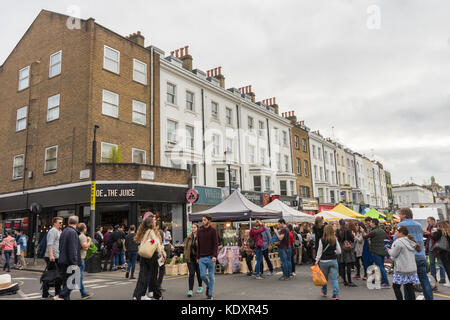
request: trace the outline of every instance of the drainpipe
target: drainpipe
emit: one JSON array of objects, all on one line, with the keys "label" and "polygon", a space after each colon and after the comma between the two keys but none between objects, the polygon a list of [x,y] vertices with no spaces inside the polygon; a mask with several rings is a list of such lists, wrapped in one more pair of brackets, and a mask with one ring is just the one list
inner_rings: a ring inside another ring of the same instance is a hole
[{"label": "drainpipe", "polygon": [[201,88],[202,107],[202,128],[203,146],[202,144],[203,152],[203,163],[204,179],[204,183],[205,187],[207,185],[206,176],[206,158],[205,151],[206,147],[205,136],[205,119],[204,100],[204,90],[202,89]]},{"label": "drainpipe", "polygon": [[153,113],[154,111],[154,85],[153,81],[154,79],[153,74],[155,69],[154,66],[154,57],[153,59],[154,52],[153,45],[150,50],[150,63],[151,67],[150,78],[151,85],[150,88],[151,92],[150,93],[150,131],[151,135],[150,148],[150,165],[154,165],[155,161],[154,160],[154,126],[153,122],[155,118]]}]

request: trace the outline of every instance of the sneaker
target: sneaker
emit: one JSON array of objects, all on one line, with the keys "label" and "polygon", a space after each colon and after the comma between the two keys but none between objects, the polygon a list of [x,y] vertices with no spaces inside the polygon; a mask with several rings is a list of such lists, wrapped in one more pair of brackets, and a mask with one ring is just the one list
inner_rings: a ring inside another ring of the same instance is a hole
[{"label": "sneaker", "polygon": [[362,278],[363,281],[367,281],[367,276],[365,276],[363,277]]},{"label": "sneaker", "polygon": [[349,285],[347,286],[352,287],[357,287],[357,285],[351,282],[347,284]]},{"label": "sneaker", "polygon": [[360,279],[362,278],[358,275],[356,275],[351,278],[355,279]]},{"label": "sneaker", "polygon": [[152,299],[153,297],[153,292],[150,292],[149,295]]},{"label": "sneaker", "polygon": [[52,300],[65,300],[61,298],[60,299],[59,295],[57,295],[53,297]]},{"label": "sneaker", "polygon": [[285,281],[289,279],[287,278],[283,276],[278,279],[281,281]]},{"label": "sneaker", "polygon": [[381,284],[381,288],[384,289],[389,289],[392,287],[388,284]]},{"label": "sneaker", "polygon": [[207,300],[213,300],[213,297],[208,295],[206,299]]},{"label": "sneaker", "polygon": [[271,276],[275,273],[273,271],[269,271],[267,274],[269,276]]},{"label": "sneaker", "polygon": [[251,272],[247,272],[247,276],[252,276],[254,274]]},{"label": "sneaker", "polygon": [[209,297],[208,293],[209,295],[209,286],[207,286],[206,291],[205,290],[206,297]]},{"label": "sneaker", "polygon": [[129,272],[127,271],[125,275],[126,278],[129,278]]},{"label": "sneaker", "polygon": [[150,298],[146,295],[145,295],[141,297],[141,300],[152,300],[152,298]]},{"label": "sneaker", "polygon": [[24,266],[21,266],[17,269],[22,270],[24,269]]},{"label": "sneaker", "polygon": [[41,299],[46,300],[53,300],[54,296],[50,294],[49,295],[45,297],[43,296],[42,295]]},{"label": "sneaker", "polygon": [[339,300],[339,297],[337,295],[333,295],[332,298],[332,300]]},{"label": "sneaker", "polygon": [[132,279],[136,279],[136,277],[132,276],[130,277],[131,281]]},{"label": "sneaker", "polygon": [[94,294],[95,293],[88,292],[80,298],[84,299],[88,299],[91,298]]},{"label": "sneaker", "polygon": [[450,283],[447,283],[443,284],[443,286],[448,287],[450,288]]},{"label": "sneaker", "polygon": [[189,290],[187,294],[188,297],[192,297],[193,295],[193,291],[191,290]]},{"label": "sneaker", "polygon": [[263,280],[264,278],[259,275],[254,278],[258,280]]},{"label": "sneaker", "polygon": [[199,294],[201,294],[203,292],[203,288],[202,287],[198,287],[197,292]]},{"label": "sneaker", "polygon": [[324,293],[321,289],[321,294],[323,297],[327,297],[327,293]]},{"label": "sneaker", "polygon": [[294,277],[297,275],[295,274],[297,273],[293,272],[292,271],[291,276],[295,276]]},{"label": "sneaker", "polygon": [[440,279],[439,282],[441,284],[445,284],[446,282],[446,280],[444,279]]}]

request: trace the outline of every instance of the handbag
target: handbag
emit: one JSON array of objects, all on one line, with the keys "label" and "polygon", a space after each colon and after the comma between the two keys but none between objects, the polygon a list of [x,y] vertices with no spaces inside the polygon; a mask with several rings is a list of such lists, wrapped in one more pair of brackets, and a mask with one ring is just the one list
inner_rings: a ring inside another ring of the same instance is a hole
[{"label": "handbag", "polygon": [[316,265],[315,265],[311,267],[312,272],[312,276],[313,282],[315,286],[323,286],[327,285],[327,281],[320,268]]},{"label": "handbag", "polygon": [[345,240],[343,244],[343,251],[346,251],[347,252],[352,250],[353,248],[352,244],[347,240]]},{"label": "handbag", "polygon": [[438,249],[436,250],[445,251],[449,251],[449,244],[446,236],[442,235],[440,239],[434,243],[433,250]]},{"label": "handbag", "polygon": [[147,258],[152,258],[156,250],[158,245],[157,244],[154,240],[149,238],[148,240],[147,240],[139,246],[138,253],[140,257]]},{"label": "handbag", "polygon": [[[40,282],[44,285],[44,282],[48,288],[51,287],[55,287],[57,282],[62,283],[62,277],[58,264],[54,263],[55,262],[50,262],[44,271],[40,278]],[[55,266],[55,268],[53,268],[49,269],[49,266]]]}]

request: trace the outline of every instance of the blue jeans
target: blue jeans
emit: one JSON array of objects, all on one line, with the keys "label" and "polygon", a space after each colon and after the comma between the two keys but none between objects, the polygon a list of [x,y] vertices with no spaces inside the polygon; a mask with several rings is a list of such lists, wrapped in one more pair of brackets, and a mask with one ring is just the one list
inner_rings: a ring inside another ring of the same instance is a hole
[{"label": "blue jeans", "polygon": [[255,249],[256,259],[255,272],[258,276],[261,275],[261,271],[262,257],[262,248],[259,247]]},{"label": "blue jeans", "polygon": [[[321,270],[328,282],[329,277],[330,275],[332,285],[333,287],[333,296],[338,296],[339,294],[338,277],[338,265],[337,260],[333,260],[325,262],[320,261],[319,266]],[[321,287],[321,289],[324,294],[327,294],[327,285]]]},{"label": "blue jeans", "polygon": [[128,262],[127,272],[130,272],[130,268],[131,270],[131,277],[135,276],[134,275],[137,258],[137,252],[128,252],[128,258],[129,264]]},{"label": "blue jeans", "polygon": [[83,273],[85,269],[85,260],[83,259],[81,259],[80,274],[80,289],[79,289],[82,296],[85,296],[86,294],[86,292],[83,281]]},{"label": "blue jeans", "polygon": [[4,250],[4,254],[6,263],[5,262],[4,269],[10,270],[10,260],[12,253],[12,251],[10,250]]},{"label": "blue jeans", "polygon": [[445,268],[442,261],[439,257],[434,257],[433,253],[430,252],[429,256],[430,268],[430,273],[434,278],[437,282],[437,273],[435,260],[437,259],[439,266],[440,280],[444,279],[445,280],[446,279]]},{"label": "blue jeans", "polygon": [[[209,257],[204,257],[199,259],[199,263],[200,275],[203,281],[209,289],[208,293],[208,297],[213,295],[213,291],[215,280],[214,276],[216,263],[212,261],[213,256],[207,256]],[[206,272],[208,269],[208,274],[209,280],[207,277]]]},{"label": "blue jeans", "polygon": [[385,272],[384,261],[384,257],[374,253],[372,253],[372,258],[375,263],[379,268],[382,276],[381,283],[382,284],[389,285],[389,282],[386,271]]},{"label": "blue jeans", "polygon": [[290,249],[288,248],[286,249],[279,249],[279,256],[281,261],[282,267],[283,276],[287,278],[290,276],[290,259],[288,259]]},{"label": "blue jeans", "polygon": [[[425,300],[433,300],[433,293],[432,289],[427,273],[427,261],[425,256],[423,255],[415,255],[416,264],[417,268],[417,272]],[[405,290],[404,294],[405,298],[405,300],[409,298],[408,297],[406,290]]]}]

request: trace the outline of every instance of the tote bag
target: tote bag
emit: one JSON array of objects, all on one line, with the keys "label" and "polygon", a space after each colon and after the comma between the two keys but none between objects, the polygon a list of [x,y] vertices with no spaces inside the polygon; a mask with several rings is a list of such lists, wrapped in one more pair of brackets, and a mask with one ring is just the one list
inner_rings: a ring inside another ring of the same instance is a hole
[{"label": "tote bag", "polygon": [[144,258],[152,258],[157,248],[157,243],[155,242],[152,243],[151,240],[153,240],[149,238],[149,239],[140,245],[138,251],[139,256],[143,257]]}]

